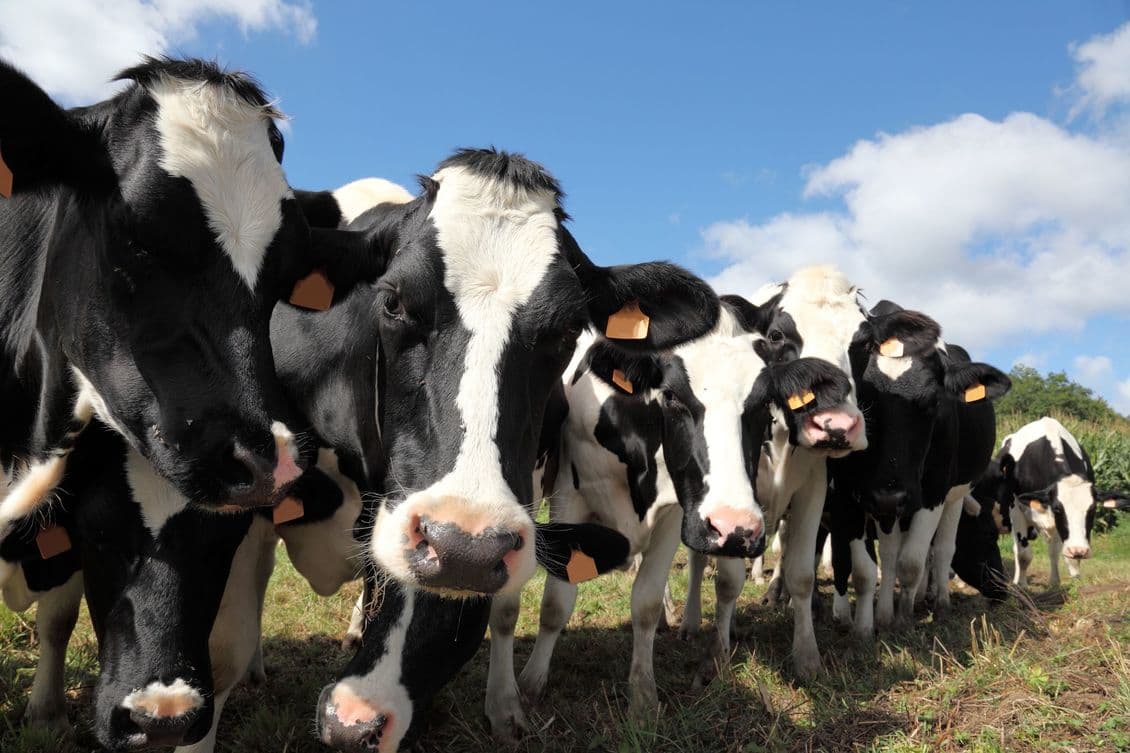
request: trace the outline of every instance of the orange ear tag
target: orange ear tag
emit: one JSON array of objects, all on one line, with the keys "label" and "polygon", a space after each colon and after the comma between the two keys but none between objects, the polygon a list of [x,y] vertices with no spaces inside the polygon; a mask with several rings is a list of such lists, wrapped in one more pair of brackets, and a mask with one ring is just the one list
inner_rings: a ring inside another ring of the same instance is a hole
[{"label": "orange ear tag", "polygon": [[63,527],[52,524],[40,530],[36,538],[36,542],[41,558],[46,560],[68,551],[73,547],[68,534]]},{"label": "orange ear tag", "polygon": [[294,497],[286,497],[277,505],[273,509],[273,522],[276,526],[290,522],[301,518],[304,514],[304,506],[302,501]]},{"label": "orange ear tag", "polygon": [[609,316],[606,327],[605,334],[609,339],[630,340],[641,340],[647,337],[649,327],[650,317],[641,311],[637,299],[626,303],[623,308]]},{"label": "orange ear tag", "polygon": [[566,568],[569,583],[575,584],[587,581],[596,578],[599,573],[595,562],[590,556],[579,550],[573,550],[572,554]]},{"label": "orange ear tag", "polygon": [[1044,512],[1045,506],[1040,502],[1034,499],[1030,499],[1026,501],[1028,505],[1033,511],[1040,513]]},{"label": "orange ear tag", "polygon": [[881,344],[879,350],[881,355],[893,358],[899,358],[903,357],[904,351],[904,346],[902,342],[896,338],[890,338]]},{"label": "orange ear tag", "polygon": [[1102,507],[1108,509],[1112,509],[1117,508],[1117,500],[1113,499],[1108,499],[1103,501]]},{"label": "orange ear tag", "polygon": [[312,310],[325,311],[331,307],[334,293],[334,287],[322,270],[316,269],[296,283],[292,291],[289,302],[293,305]]},{"label": "orange ear tag", "polygon": [[634,391],[632,383],[620,369],[614,369],[612,373],[612,382],[629,394],[633,394]]},{"label": "orange ear tag", "polygon": [[10,198],[12,192],[14,175],[3,159],[2,151],[0,153],[0,196],[6,198]]},{"label": "orange ear tag", "polygon": [[794,411],[801,409],[804,406],[809,404],[815,400],[815,394],[811,391],[807,391],[803,394],[795,394],[788,397],[787,403],[790,409]]},{"label": "orange ear tag", "polygon": [[987,393],[986,387],[982,383],[977,383],[966,389],[964,394],[965,402],[968,403],[976,402],[985,398]]}]

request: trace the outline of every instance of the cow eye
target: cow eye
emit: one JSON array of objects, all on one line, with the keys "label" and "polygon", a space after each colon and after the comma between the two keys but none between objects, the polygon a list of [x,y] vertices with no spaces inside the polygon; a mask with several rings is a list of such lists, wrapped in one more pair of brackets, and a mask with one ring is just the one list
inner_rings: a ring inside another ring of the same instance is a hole
[{"label": "cow eye", "polygon": [[779,344],[784,341],[784,336],[782,331],[775,329],[770,331],[768,337],[771,343],[775,344]]},{"label": "cow eye", "polygon": [[384,285],[382,284],[378,286],[384,294],[383,298],[382,307],[384,314],[391,319],[402,320],[406,317],[406,310],[404,306],[398,290],[390,285]]},{"label": "cow eye", "polygon": [[579,325],[568,325],[563,331],[561,336],[563,341],[570,343],[575,343],[579,337],[582,331],[582,327]]},{"label": "cow eye", "polygon": [[682,403],[674,391],[670,389],[664,389],[661,394],[665,404],[671,407],[681,407]]}]

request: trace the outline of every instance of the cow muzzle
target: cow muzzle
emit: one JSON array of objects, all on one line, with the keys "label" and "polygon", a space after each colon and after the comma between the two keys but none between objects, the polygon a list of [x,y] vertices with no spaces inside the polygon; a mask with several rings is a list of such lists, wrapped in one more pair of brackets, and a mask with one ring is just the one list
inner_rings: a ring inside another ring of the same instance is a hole
[{"label": "cow muzzle", "polygon": [[221,478],[228,491],[224,503],[243,507],[256,507],[268,505],[275,501],[288,486],[301,475],[302,471],[298,464],[299,454],[294,436],[284,424],[276,421],[272,424],[273,452],[256,452],[237,439],[231,445],[228,455],[222,467]]},{"label": "cow muzzle", "polygon": [[317,707],[316,724],[319,739],[327,746],[346,753],[391,753],[397,750],[410,721],[399,719],[392,709],[359,696],[342,684],[327,685],[321,693]]},{"label": "cow muzzle", "polygon": [[709,550],[704,553],[714,555],[754,558],[759,556],[765,551],[766,541],[763,517],[757,511],[725,506],[717,506],[708,513],[703,516],[708,532]]},{"label": "cow muzzle", "polygon": [[805,418],[801,430],[801,445],[817,449],[827,450],[836,455],[864,449],[867,445],[862,414],[855,407],[849,407],[815,412]]},{"label": "cow muzzle", "polygon": [[1078,560],[1089,559],[1092,555],[1091,548],[1087,545],[1069,545],[1064,547],[1063,553],[1067,559]]},{"label": "cow muzzle", "polygon": [[206,708],[203,693],[179,678],[170,684],[155,682],[126,696],[113,720],[114,724],[121,723],[133,729],[116,730],[114,736],[119,739],[125,739],[129,748],[175,746],[197,742],[207,733],[210,725],[210,711],[205,715]]}]

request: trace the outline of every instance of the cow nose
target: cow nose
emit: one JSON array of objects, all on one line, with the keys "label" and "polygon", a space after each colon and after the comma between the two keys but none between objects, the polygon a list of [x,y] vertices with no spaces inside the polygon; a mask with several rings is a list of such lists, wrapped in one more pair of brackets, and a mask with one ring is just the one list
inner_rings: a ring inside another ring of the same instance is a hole
[{"label": "cow nose", "polygon": [[266,505],[270,497],[298,478],[302,472],[297,462],[298,452],[294,435],[280,422],[275,422],[272,426],[273,441],[264,452],[255,451],[246,443],[238,438],[233,441],[219,466],[219,474],[227,495],[226,502],[234,504]]},{"label": "cow nose", "polygon": [[720,506],[713,509],[705,518],[706,525],[716,538],[711,553],[729,556],[754,557],[758,556],[764,551],[765,541],[763,517],[754,510],[744,510],[734,507]]},{"label": "cow nose", "polygon": [[876,490],[872,493],[873,511],[877,517],[889,518],[900,516],[905,509],[908,496],[906,490],[894,488]]},{"label": "cow nose", "polygon": [[327,745],[339,751],[360,753],[370,751],[395,750],[398,742],[392,739],[393,713],[374,703],[355,694],[343,685],[331,685],[324,688],[319,699],[317,715],[317,726],[320,739]]},{"label": "cow nose", "polygon": [[122,705],[129,713],[129,718],[137,727],[144,739],[132,738],[138,747],[174,746],[181,745],[190,731],[200,720],[204,705],[202,693],[179,679],[170,684],[156,682],[127,696]]},{"label": "cow nose", "polygon": [[1069,546],[1065,547],[1064,552],[1065,556],[1070,559],[1086,559],[1091,557],[1091,550],[1089,546],[1079,546]]},{"label": "cow nose", "polygon": [[495,593],[505,585],[509,576],[508,560],[526,544],[520,532],[495,528],[486,529],[476,534],[469,533],[456,523],[417,516],[412,520],[409,535],[410,552],[406,555],[411,569],[423,587],[482,593]]},{"label": "cow nose", "polygon": [[849,449],[860,433],[861,417],[859,413],[840,410],[818,411],[807,418],[805,423],[804,432],[812,446],[821,448],[840,449]]}]

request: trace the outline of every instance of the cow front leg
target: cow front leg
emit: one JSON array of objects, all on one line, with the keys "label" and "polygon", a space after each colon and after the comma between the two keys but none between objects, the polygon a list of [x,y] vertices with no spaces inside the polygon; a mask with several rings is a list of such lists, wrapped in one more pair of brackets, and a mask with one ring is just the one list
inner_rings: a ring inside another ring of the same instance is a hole
[{"label": "cow front leg", "polygon": [[893,627],[894,617],[894,592],[897,579],[897,564],[902,537],[902,533],[897,521],[889,533],[884,533],[880,527],[878,532],[879,544],[879,566],[881,570],[881,577],[878,589],[878,596],[875,613],[875,621],[877,629],[885,631]]},{"label": "cow front leg", "polygon": [[1032,559],[1032,551],[1027,536],[1029,525],[1025,515],[1018,510],[1018,504],[1014,504],[1010,511],[1010,518],[1013,534],[1014,572],[1013,583],[1022,588],[1027,586],[1027,569]]},{"label": "cow front leg", "polygon": [[519,687],[526,698],[532,700],[541,698],[546,690],[551,660],[556,643],[574,611],[578,592],[578,586],[547,575],[539,615],[539,631],[531,654],[518,680]]},{"label": "cow front leg", "polygon": [[1063,546],[1062,541],[1057,531],[1054,531],[1050,534],[1047,547],[1050,561],[1049,588],[1058,588],[1061,583],[1059,568],[1059,564]]},{"label": "cow front leg", "polygon": [[665,511],[652,536],[649,549],[644,553],[639,571],[633,584],[631,602],[633,633],[633,649],[629,681],[632,714],[639,719],[654,718],[658,704],[658,697],[654,673],[653,655],[655,634],[662,608],[662,594],[678,544],[682,513],[681,508],[674,506]]},{"label": "cow front leg", "polygon": [[789,514],[788,531],[782,558],[784,583],[790,598],[794,615],[793,658],[795,671],[800,678],[810,678],[823,670],[814,631],[812,602],[815,585],[815,549],[826,492],[827,482],[826,472],[822,459],[804,485],[793,497]]},{"label": "cow front leg", "polygon": [[701,589],[704,573],[708,560],[708,556],[702,553],[691,550],[688,555],[688,590],[684,613],[679,630],[679,636],[684,639],[692,637],[699,633],[701,626]]},{"label": "cow front leg", "polygon": [[527,733],[528,727],[515,679],[513,657],[514,633],[520,610],[520,593],[494,597],[489,618],[490,634],[490,659],[485,706],[493,737],[503,740],[514,740]]},{"label": "cow front leg", "polygon": [[712,648],[712,658],[719,673],[726,673],[730,665],[732,650],[732,632],[736,611],[736,603],[744,585],[746,574],[745,560],[741,558],[718,557],[715,563],[716,619],[716,638]]},{"label": "cow front leg", "polygon": [[81,573],[74,573],[66,583],[43,594],[39,599],[36,616],[36,630],[39,642],[40,654],[24,720],[30,724],[65,733],[72,729],[67,719],[64,676],[66,649],[76,624],[83,592],[83,582]]},{"label": "cow front leg", "polygon": [[875,607],[875,595],[878,578],[877,564],[869,552],[865,540],[861,538],[851,540],[852,582],[856,595],[855,617],[853,631],[856,638],[862,641],[872,641],[875,633],[874,611]]},{"label": "cow front leg", "polygon": [[341,645],[343,651],[356,651],[362,643],[365,624],[365,613],[369,588],[367,580],[353,607],[349,624]]},{"label": "cow front leg", "polygon": [[936,619],[946,614],[950,608],[949,576],[956,547],[957,532],[963,512],[964,487],[960,496],[946,501],[936,532],[932,549],[932,572],[934,587],[933,613]]},{"label": "cow front leg", "polygon": [[926,576],[926,564],[930,547],[944,508],[944,504],[940,504],[932,509],[919,509],[912,517],[910,528],[903,537],[897,560],[897,572],[900,585],[898,608],[898,617],[899,627],[908,626],[914,622],[914,609],[916,597],[922,581]]}]

